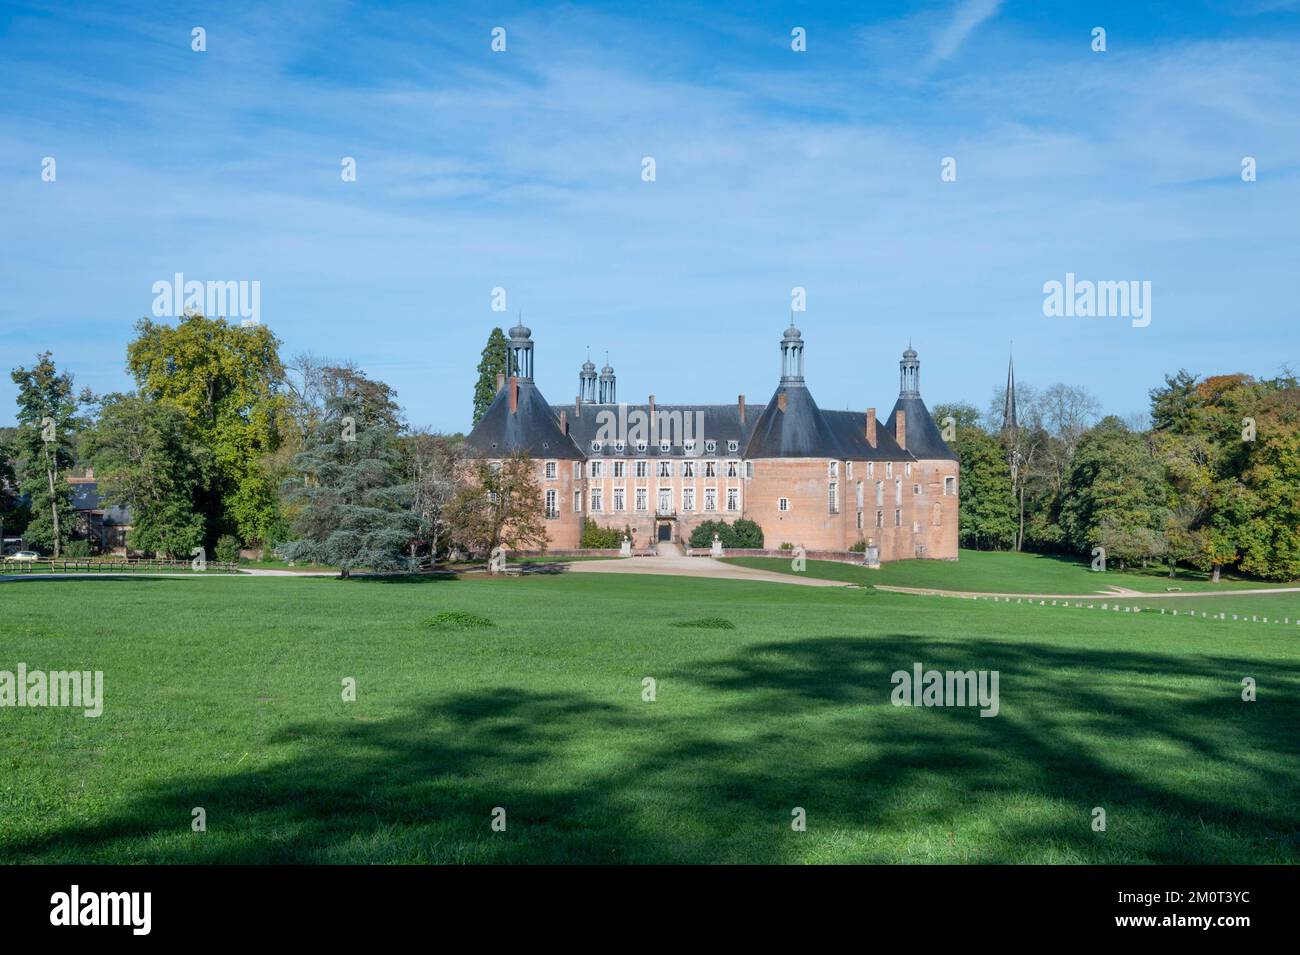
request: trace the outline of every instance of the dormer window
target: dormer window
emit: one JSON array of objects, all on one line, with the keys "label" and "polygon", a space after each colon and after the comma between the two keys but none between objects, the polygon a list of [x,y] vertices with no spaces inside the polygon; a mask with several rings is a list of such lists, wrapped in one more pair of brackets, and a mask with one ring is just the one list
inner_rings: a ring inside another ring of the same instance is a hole
[{"label": "dormer window", "polygon": [[598,440],[593,440],[591,443],[591,449],[593,452],[600,453],[602,446],[602,442]]},{"label": "dormer window", "polygon": [[617,441],[615,444],[615,452],[621,454],[625,452],[625,442],[621,441]]},{"label": "dormer window", "polygon": [[671,443],[668,441],[661,441],[659,446],[660,454],[669,454],[671,451]]},{"label": "dormer window", "polygon": [[647,441],[637,441],[637,452],[642,454],[646,452],[647,448]]},{"label": "dormer window", "polygon": [[693,440],[685,440],[683,443],[683,450],[686,455],[694,454],[696,450],[696,442]]},{"label": "dormer window", "polygon": [[728,451],[731,453],[736,453],[738,450],[738,440],[728,440]]},{"label": "dormer window", "polygon": [[716,441],[712,440],[707,440],[705,443],[705,449],[707,454],[716,454]]}]

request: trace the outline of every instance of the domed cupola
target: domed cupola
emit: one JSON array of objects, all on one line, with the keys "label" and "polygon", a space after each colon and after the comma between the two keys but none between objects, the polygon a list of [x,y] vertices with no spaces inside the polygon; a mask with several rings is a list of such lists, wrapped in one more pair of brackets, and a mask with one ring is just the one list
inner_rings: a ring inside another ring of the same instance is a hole
[{"label": "domed cupola", "polygon": [[616,403],[616,382],[614,370],[609,363],[608,354],[606,352],[606,362],[600,371],[599,382],[599,402],[603,404],[611,404]]},{"label": "domed cupola", "polygon": [[579,377],[579,387],[578,398],[583,403],[594,403],[596,399],[596,391],[597,379],[596,366],[591,362],[589,352],[587,360],[582,364]]}]

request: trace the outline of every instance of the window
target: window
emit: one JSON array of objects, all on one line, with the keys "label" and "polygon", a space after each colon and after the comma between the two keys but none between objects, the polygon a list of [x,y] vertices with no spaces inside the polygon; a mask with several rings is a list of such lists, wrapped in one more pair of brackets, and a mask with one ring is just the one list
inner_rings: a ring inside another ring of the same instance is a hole
[{"label": "window", "polygon": [[662,478],[672,477],[672,461],[661,461],[658,462],[658,476]]},{"label": "window", "polygon": [[574,513],[580,513],[582,509],[582,490],[575,490],[573,493],[573,509]]},{"label": "window", "polygon": [[867,478],[874,478],[874,462],[867,462]]},{"label": "window", "polygon": [[886,462],[886,478],[893,478],[893,462]]},{"label": "window", "polygon": [[626,475],[626,461],[617,460],[613,462],[613,471],[612,476],[615,478],[624,478]]},{"label": "window", "polygon": [[738,511],[738,488],[727,488],[727,511]]},{"label": "window", "polygon": [[854,475],[854,471],[853,462],[849,461],[850,462],[846,462],[845,469],[845,475],[847,479],[852,479]]},{"label": "window", "polygon": [[695,462],[691,461],[683,461],[683,471],[682,476],[685,478],[693,478],[696,476],[695,467]]},{"label": "window", "polygon": [[875,526],[878,528],[883,528],[883,511],[877,509],[876,513]]},{"label": "window", "polygon": [[716,441],[712,440],[706,440],[705,445],[705,449],[707,454],[712,454],[716,453]]},{"label": "window", "polygon": [[552,488],[545,491],[545,516],[549,519],[558,517],[559,513],[558,508],[558,495],[556,490]]},{"label": "window", "polygon": [[734,440],[729,440],[727,444],[729,453],[736,453],[738,449],[738,441]]},{"label": "window", "polygon": [[839,467],[839,463],[836,461],[830,461],[828,464],[828,478],[834,479],[838,477]]},{"label": "window", "polygon": [[912,465],[910,462],[905,464],[905,476],[910,477],[912,473]]},{"label": "window", "polygon": [[838,484],[833,481],[828,483],[828,498],[829,512],[833,514],[839,512],[838,497]]},{"label": "window", "polygon": [[705,478],[716,478],[717,472],[716,462],[712,461],[705,461]]},{"label": "window", "polygon": [[671,451],[671,441],[661,441],[659,447],[661,454],[669,454]]},{"label": "window", "polygon": [[642,460],[635,461],[635,476],[638,478],[646,478],[648,475],[648,461]]},{"label": "window", "polygon": [[747,479],[752,479],[754,476],[754,464],[751,460],[745,463],[745,475]]},{"label": "window", "polygon": [[684,454],[693,455],[696,449],[696,444],[695,440],[684,440],[683,445]]},{"label": "window", "polygon": [[739,476],[739,462],[733,460],[727,461],[727,478],[735,478]]},{"label": "window", "polygon": [[637,441],[637,453],[645,453],[647,449],[647,441]]},{"label": "window", "polygon": [[856,526],[859,530],[863,529],[864,525],[864,516],[862,510],[858,510],[856,513]]},{"label": "window", "polygon": [[857,481],[855,494],[856,494],[855,502],[858,509],[862,509],[864,502],[864,489],[862,481]]},{"label": "window", "polygon": [[572,467],[572,476],[573,480],[580,480],[582,476],[582,462],[578,461],[574,461]]},{"label": "window", "polygon": [[790,504],[789,499],[785,497],[781,497],[778,501],[778,510],[781,512],[788,512],[790,509]]},{"label": "window", "polygon": [[694,512],[694,499],[695,493],[694,488],[687,487],[682,489],[682,509],[686,512]]},{"label": "window", "polygon": [[557,479],[558,473],[558,463],[555,461],[545,461],[545,480],[553,480]]},{"label": "window", "polygon": [[944,496],[953,496],[956,492],[956,478],[953,476],[946,476],[944,479]]},{"label": "window", "polygon": [[894,526],[898,527],[901,526],[901,510],[896,509],[895,513],[895,517]]},{"label": "window", "polygon": [[658,513],[663,514],[668,514],[672,512],[672,503],[671,499],[672,493],[671,488],[663,487],[658,490]]},{"label": "window", "polygon": [[883,506],[883,482],[878,480],[875,484],[875,503],[877,507]]},{"label": "window", "polygon": [[895,493],[894,495],[896,507],[901,506],[902,500],[902,484],[901,479],[895,479]]},{"label": "window", "polygon": [[915,497],[921,494],[921,484],[913,484],[913,491]]},{"label": "window", "polygon": [[625,489],[622,487],[615,487],[613,490],[613,508],[615,512],[621,512],[625,510]]},{"label": "window", "polygon": [[624,441],[615,441],[615,449],[616,453],[621,454],[625,453],[626,446]]},{"label": "window", "polygon": [[602,443],[598,440],[593,440],[591,443],[591,450],[596,453],[600,452],[602,447]]},{"label": "window", "polygon": [[589,462],[589,477],[596,479],[603,477],[603,461],[599,460],[593,460]]},{"label": "window", "polygon": [[590,508],[592,512],[599,512],[603,510],[602,495],[602,490],[599,488],[593,488],[590,492]]},{"label": "window", "polygon": [[705,488],[705,511],[708,512],[716,511],[717,505],[717,492],[715,488]]},{"label": "window", "polygon": [[635,488],[635,509],[640,512],[645,512],[648,508],[648,492],[646,488],[642,487]]}]

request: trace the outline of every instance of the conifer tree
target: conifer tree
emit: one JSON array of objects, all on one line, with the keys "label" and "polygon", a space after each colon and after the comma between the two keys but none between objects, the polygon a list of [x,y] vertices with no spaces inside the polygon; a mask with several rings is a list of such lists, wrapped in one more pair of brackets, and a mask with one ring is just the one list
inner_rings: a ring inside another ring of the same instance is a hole
[{"label": "conifer tree", "polygon": [[477,424],[492,402],[497,390],[496,377],[498,373],[507,374],[507,340],[501,327],[495,327],[491,331],[477,367],[478,379],[475,386],[474,395],[473,424]]}]

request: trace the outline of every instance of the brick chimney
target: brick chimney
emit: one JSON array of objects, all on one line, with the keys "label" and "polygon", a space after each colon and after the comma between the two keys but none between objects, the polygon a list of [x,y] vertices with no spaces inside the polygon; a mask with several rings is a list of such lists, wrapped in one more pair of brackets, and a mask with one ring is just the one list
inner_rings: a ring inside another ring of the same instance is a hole
[{"label": "brick chimney", "polygon": [[519,393],[518,380],[515,376],[511,376],[509,380],[509,409],[512,414],[517,413],[518,403],[518,395]]},{"label": "brick chimney", "polygon": [[496,392],[498,393],[503,389],[505,381],[505,374],[499,371],[496,375]]},{"label": "brick chimney", "polygon": [[877,440],[876,429],[877,423],[876,419],[875,408],[867,408],[865,415],[865,437],[868,444],[874,449],[877,445]]},{"label": "brick chimney", "polygon": [[743,428],[745,424],[746,420],[746,411],[745,396],[741,393],[738,397],[738,405],[739,421]]},{"label": "brick chimney", "polygon": [[787,396],[785,392],[780,392],[777,397],[777,405],[779,410],[783,413],[785,412],[787,404]]},{"label": "brick chimney", "polygon": [[656,426],[655,409],[655,396],[651,393],[648,398],[648,425],[650,440],[654,441],[658,441],[658,434]]},{"label": "brick chimney", "polygon": [[896,439],[901,449],[906,450],[906,418],[905,411],[900,408],[897,412],[896,419]]},{"label": "brick chimney", "polygon": [[580,418],[581,412],[581,400],[580,396],[575,398],[575,403],[574,410],[575,418]]},{"label": "brick chimney", "polygon": [[559,425],[561,432],[567,435],[568,433],[567,410],[561,410],[559,414]]}]

